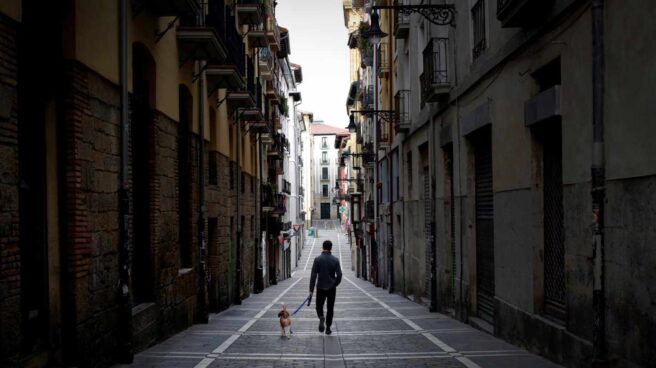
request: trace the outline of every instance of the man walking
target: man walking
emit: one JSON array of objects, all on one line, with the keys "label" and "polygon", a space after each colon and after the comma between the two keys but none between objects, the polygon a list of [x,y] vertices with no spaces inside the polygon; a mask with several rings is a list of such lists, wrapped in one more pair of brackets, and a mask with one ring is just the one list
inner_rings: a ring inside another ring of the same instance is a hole
[{"label": "man walking", "polygon": [[[321,255],[315,258],[312,268],[310,284],[310,296],[312,295],[316,284],[317,288],[316,305],[316,310],[320,321],[319,326],[319,331],[323,333],[325,328],[326,334],[330,335],[333,316],[333,312],[336,294],[336,287],[340,284],[342,277],[342,273],[339,260],[331,254],[332,242],[326,239],[323,244],[323,251]],[[324,320],[323,305],[327,298],[327,312],[326,317]]]}]

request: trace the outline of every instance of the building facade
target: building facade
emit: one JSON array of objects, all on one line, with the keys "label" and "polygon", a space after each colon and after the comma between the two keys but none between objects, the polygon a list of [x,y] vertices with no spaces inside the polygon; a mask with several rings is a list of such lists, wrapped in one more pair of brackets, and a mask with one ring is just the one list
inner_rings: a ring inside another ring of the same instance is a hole
[{"label": "building facade", "polygon": [[[649,144],[656,131],[643,117],[653,115],[655,104],[648,102],[649,84],[656,74],[649,66],[656,55],[656,47],[648,41],[656,5],[646,0],[629,6],[610,1],[553,0],[538,6],[526,1],[471,0],[447,2],[455,11],[450,26],[437,26],[419,14],[379,10],[380,26],[389,35],[369,67],[368,46],[359,44],[369,26],[372,5],[392,5],[384,1],[344,1],[345,14],[363,21],[357,28],[350,23],[350,44],[363,61],[350,112],[367,100],[370,69],[389,60],[390,72],[375,71],[373,110],[394,110],[387,146],[382,133],[367,134],[375,124],[359,113],[357,136],[374,145],[377,158],[375,179],[378,190],[374,229],[365,229],[376,236],[383,255],[365,257],[365,263],[378,262],[380,272],[360,275],[438,311],[442,311],[570,367],[589,366],[595,360],[621,367],[648,367],[655,362],[654,349],[649,347],[656,322],[653,299],[648,286],[654,283],[655,252],[647,246],[654,242],[653,185],[656,175],[653,145]],[[391,266],[383,272],[380,265]]]},{"label": "building facade", "polygon": [[[0,3],[0,94],[0,147],[2,151],[0,196],[0,366],[104,366],[131,361],[133,354],[197,322],[207,322],[208,313],[222,310],[264,287],[265,252],[259,247],[282,222],[263,214],[272,197],[285,194],[277,187],[266,197],[264,183],[272,183],[271,166],[276,174],[284,174],[284,166],[268,156],[268,150],[284,150],[280,100],[296,87],[271,83],[273,73],[288,64],[289,34],[281,38],[273,1],[92,1],[11,0]],[[285,207],[274,207],[284,214]]]},{"label": "building facade", "polygon": [[338,177],[338,170],[339,164],[338,151],[335,147],[335,143],[337,136],[348,136],[348,131],[325,124],[321,122],[314,122],[310,127],[310,131],[312,142],[313,162],[311,166],[314,205],[313,206],[312,219],[338,219],[338,204],[335,189]]}]

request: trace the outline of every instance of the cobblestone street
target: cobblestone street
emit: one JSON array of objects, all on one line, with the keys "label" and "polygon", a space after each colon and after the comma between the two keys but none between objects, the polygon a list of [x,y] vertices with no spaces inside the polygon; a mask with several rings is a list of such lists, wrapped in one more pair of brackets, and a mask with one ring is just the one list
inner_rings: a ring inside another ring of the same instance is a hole
[{"label": "cobblestone street", "polygon": [[[427,308],[356,278],[351,269],[347,239],[337,228],[336,222],[326,221],[319,224],[319,237],[309,241],[293,277],[243,301],[242,305],[232,307],[221,313],[211,316],[209,324],[195,326],[135,356],[134,367],[367,367],[502,367],[506,368],[519,367],[546,368],[559,366],[441,314],[429,313]],[[345,277],[338,288],[332,336],[319,333],[314,304],[304,307],[293,319],[294,334],[289,339],[281,337],[277,315],[281,303],[286,303],[291,311],[295,310],[307,296],[310,272],[314,257],[320,254],[322,242],[328,238],[334,242],[333,254],[341,259]]]}]

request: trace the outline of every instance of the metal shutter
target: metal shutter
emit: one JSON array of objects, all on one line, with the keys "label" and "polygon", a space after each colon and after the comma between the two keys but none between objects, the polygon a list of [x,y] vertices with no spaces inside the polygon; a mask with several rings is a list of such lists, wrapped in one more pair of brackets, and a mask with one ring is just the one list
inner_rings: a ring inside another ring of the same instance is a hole
[{"label": "metal shutter", "polygon": [[477,301],[478,315],[483,319],[494,324],[494,295],[495,291],[494,268],[494,229],[493,217],[494,213],[493,200],[493,185],[491,139],[488,133],[475,145],[475,179],[476,219],[476,254],[477,276]]}]

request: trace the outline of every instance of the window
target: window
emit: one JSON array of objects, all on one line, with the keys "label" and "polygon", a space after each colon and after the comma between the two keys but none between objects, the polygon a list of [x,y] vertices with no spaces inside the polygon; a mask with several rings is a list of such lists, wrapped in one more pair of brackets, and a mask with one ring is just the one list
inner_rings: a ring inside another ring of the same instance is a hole
[{"label": "window", "polygon": [[472,8],[471,13],[472,17],[473,37],[473,48],[472,53],[474,59],[478,58],[486,47],[486,40],[485,35],[486,31],[485,16],[485,0],[478,0]]},{"label": "window", "polygon": [[322,196],[324,197],[328,197],[328,186],[327,184],[323,184],[322,187]]},{"label": "window", "polygon": [[322,137],[322,149],[327,149],[328,147],[327,141],[327,137]]},{"label": "window", "polygon": [[322,180],[326,180],[330,179],[328,177],[328,167],[323,167],[322,170]]},{"label": "window", "polygon": [[322,154],[322,162],[323,164],[327,164],[328,162],[328,153],[327,151],[323,151]]}]

